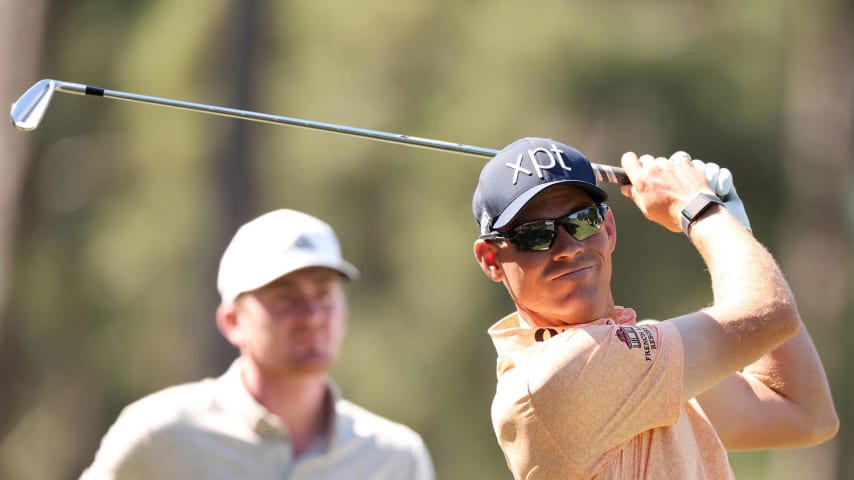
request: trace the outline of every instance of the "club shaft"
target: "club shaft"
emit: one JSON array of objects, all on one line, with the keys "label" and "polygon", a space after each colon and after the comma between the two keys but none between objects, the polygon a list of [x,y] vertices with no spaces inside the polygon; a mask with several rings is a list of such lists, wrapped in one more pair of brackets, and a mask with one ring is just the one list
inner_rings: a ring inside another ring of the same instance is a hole
[{"label": "club shaft", "polygon": [[[55,90],[65,93],[101,97],[157,105],[227,117],[250,120],[264,123],[289,125],[309,129],[322,130],[340,134],[367,138],[379,141],[416,146],[434,150],[447,151],[481,157],[494,157],[499,150],[442,141],[327,123],[224,107],[150,96],[100,88],[82,84],[54,80]],[[629,179],[622,168],[592,163],[598,181],[610,183],[629,184]]]}]

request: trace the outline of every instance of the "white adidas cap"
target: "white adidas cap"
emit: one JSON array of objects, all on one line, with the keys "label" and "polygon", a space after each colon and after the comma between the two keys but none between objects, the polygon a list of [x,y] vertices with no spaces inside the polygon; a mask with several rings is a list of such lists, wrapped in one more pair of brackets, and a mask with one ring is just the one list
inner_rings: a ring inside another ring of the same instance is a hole
[{"label": "white adidas cap", "polygon": [[338,271],[349,279],[356,279],[359,275],[358,270],[342,258],[340,244],[332,228],[321,220],[304,213],[287,209],[280,209],[265,214],[241,226],[236,233],[221,258],[217,283],[223,303],[233,301],[239,294],[259,288],[286,274],[308,267],[327,267]]}]

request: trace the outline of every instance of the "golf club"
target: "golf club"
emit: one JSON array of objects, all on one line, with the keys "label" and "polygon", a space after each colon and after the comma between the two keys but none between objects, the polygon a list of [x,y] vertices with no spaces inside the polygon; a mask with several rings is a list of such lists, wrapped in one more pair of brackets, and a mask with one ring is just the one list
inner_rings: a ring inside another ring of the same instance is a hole
[{"label": "golf club", "polygon": [[[216,106],[148,96],[139,94],[104,89],[87,85],[50,79],[42,79],[29,88],[11,107],[11,120],[16,129],[29,131],[37,129],[50,103],[54,92],[68,93],[78,95],[89,95],[120,100],[157,105],[227,117],[243,119],[265,123],[282,124],[368,138],[380,141],[409,145],[482,157],[493,157],[499,150],[448,142],[326,123]],[[622,168],[592,163],[596,177],[599,182],[622,184],[631,184]]]}]

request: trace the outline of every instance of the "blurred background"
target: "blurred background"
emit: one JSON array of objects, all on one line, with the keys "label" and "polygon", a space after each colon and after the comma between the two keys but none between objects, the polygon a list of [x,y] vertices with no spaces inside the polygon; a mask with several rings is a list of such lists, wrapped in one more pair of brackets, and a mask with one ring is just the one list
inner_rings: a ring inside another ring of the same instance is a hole
[{"label": "blurred background", "polygon": [[[595,1],[313,1],[0,0],[0,97],[7,108],[39,78],[52,78],[142,94],[225,106],[499,149],[523,135],[549,136],[581,149],[593,162],[617,165],[624,150],[665,155],[680,149],[731,168],[757,236],[781,262],[828,371],[843,427],[835,440],[815,448],[730,454],[738,479],[854,479],[854,382],[847,353],[854,340],[852,325],[852,124],[854,120],[854,12],[849,1]],[[431,450],[440,479],[510,479],[491,428],[489,410],[495,382],[494,350],[485,329],[512,308],[503,287],[485,279],[472,257],[472,243],[477,233],[469,208],[482,159],[290,127],[260,124],[144,105],[57,94],[38,131],[22,133],[7,124],[0,133],[0,479],[74,479],[91,460],[101,437],[124,405],[162,387],[220,374],[237,354],[215,330],[216,269],[222,250],[239,224],[281,206],[302,210],[328,221],[340,235],[345,256],[360,268],[364,278],[350,286],[351,324],[335,377],[349,399],[420,431]],[[710,303],[710,282],[699,257],[684,238],[651,224],[610,185],[619,230],[614,287],[616,303],[635,307],[642,318],[668,318]]]}]

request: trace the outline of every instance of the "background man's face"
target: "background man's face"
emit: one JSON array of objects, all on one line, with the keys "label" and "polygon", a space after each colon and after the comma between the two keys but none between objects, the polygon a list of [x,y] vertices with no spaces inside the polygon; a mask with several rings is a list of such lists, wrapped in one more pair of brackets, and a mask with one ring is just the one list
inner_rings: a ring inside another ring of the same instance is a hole
[{"label": "background man's face", "polygon": [[337,358],[346,329],[347,308],[342,276],[336,271],[321,267],[312,267],[290,273],[263,287],[244,294],[237,300],[236,313],[242,340],[238,346],[245,355],[249,355],[261,368],[281,371],[285,373],[311,373],[328,370]]}]

